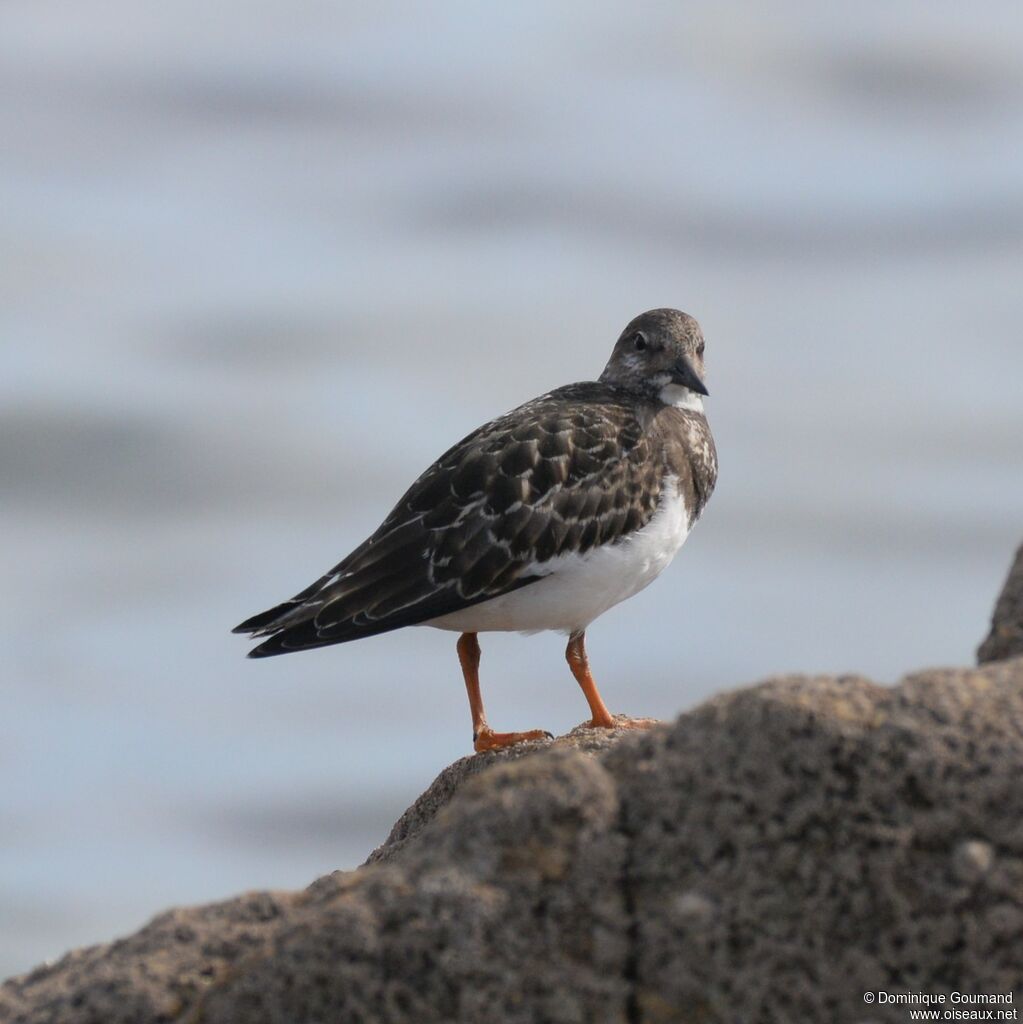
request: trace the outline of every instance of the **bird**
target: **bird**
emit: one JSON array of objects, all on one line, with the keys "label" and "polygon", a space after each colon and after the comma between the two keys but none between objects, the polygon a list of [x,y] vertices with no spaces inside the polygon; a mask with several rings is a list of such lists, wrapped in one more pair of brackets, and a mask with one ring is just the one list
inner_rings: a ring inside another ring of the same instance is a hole
[{"label": "bird", "polygon": [[717,480],[717,451],[705,413],[704,337],[696,319],[676,309],[658,308],[640,314],[624,327],[598,380],[560,386],[480,426],[441,455],[406,491],[376,531],[321,578],[288,600],[242,622],[233,631],[262,639],[248,657],[261,658],[353,641],[413,625],[425,625],[459,633],[456,648],[470,707],[474,751],[481,752],[552,737],[545,729],[497,733],[487,722],[479,681],[480,633],[559,631],[567,636],[566,661],[590,708],[589,727],[608,729],[638,721],[612,716],[600,696],[585,649],[585,631],[598,616],[644,589],[668,566],[703,513]]}]

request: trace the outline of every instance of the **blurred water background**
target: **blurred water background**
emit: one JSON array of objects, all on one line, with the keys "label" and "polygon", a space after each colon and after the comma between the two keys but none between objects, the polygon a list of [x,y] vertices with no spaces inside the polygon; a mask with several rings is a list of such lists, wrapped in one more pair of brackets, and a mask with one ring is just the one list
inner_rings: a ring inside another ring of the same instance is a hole
[{"label": "blurred water background", "polygon": [[[1023,9],[1017,3],[884,5],[380,4],[7,0],[0,8],[0,660],[0,975],[135,927],[161,908],[260,887],[293,887],[361,861],[437,771],[470,749],[469,717],[450,633],[412,629],[350,646],[253,664],[230,626],[302,587],[370,533],[406,486],[443,448],[485,419],[553,386],[598,374],[621,327],[641,309],[676,304],[701,318],[708,340],[710,414],[721,456],[721,482],[707,515],[668,575],[590,630],[590,650],[606,700],[616,710],[669,717],[718,690],[782,671],[858,671],[885,682],[923,664],[969,663],[1023,525]],[[484,694],[497,727],[568,729],[586,708],[563,663],[559,636],[484,638]]]}]

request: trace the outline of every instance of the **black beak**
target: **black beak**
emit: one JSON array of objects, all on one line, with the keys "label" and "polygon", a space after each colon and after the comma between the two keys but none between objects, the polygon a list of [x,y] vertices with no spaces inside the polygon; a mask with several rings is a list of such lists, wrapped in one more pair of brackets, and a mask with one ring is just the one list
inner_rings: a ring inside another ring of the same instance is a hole
[{"label": "black beak", "polygon": [[709,392],[704,384],[686,357],[681,356],[672,371],[672,382],[685,387],[701,395],[708,396]]}]

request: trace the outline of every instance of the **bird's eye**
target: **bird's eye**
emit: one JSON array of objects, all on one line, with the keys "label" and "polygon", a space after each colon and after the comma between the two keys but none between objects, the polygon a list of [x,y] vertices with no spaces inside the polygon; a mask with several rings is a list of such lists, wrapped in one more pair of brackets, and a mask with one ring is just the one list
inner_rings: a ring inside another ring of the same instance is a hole
[{"label": "bird's eye", "polygon": [[704,353],[705,345],[702,341],[697,348],[697,353],[701,358]]},{"label": "bird's eye", "polygon": [[644,334],[641,332],[636,332],[633,337],[633,346],[636,351],[644,351],[647,347],[647,341]]}]

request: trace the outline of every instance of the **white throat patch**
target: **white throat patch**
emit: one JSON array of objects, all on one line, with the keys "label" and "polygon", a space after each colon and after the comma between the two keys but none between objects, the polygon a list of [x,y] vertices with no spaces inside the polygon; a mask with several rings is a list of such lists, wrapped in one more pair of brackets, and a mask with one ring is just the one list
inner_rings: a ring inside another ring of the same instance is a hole
[{"label": "white throat patch", "polygon": [[704,409],[703,399],[701,395],[679,384],[670,383],[660,389],[659,398],[664,404],[690,411],[702,413]]}]

